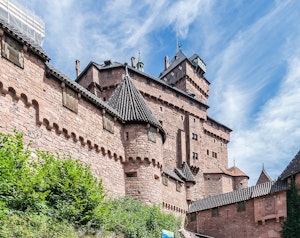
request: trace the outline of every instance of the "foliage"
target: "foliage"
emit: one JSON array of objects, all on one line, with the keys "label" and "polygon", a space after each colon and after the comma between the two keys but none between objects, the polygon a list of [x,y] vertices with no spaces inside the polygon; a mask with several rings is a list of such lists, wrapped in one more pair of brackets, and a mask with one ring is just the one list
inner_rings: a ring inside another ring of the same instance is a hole
[{"label": "foliage", "polygon": [[105,220],[104,221],[104,225],[106,229],[114,231],[118,234],[124,234],[126,238],[140,238],[145,237],[152,238],[160,237],[162,229],[165,229],[173,231],[177,231],[180,225],[180,220],[171,215],[163,213],[157,206],[150,207],[146,205],[127,197],[123,197],[110,201],[110,208]]},{"label": "foliage", "polygon": [[291,185],[291,189],[287,191],[287,218],[283,225],[282,233],[282,237],[285,238],[291,238],[298,237],[300,233],[300,212],[299,214],[300,208],[300,189],[296,186],[294,180]]},{"label": "foliage", "polygon": [[74,159],[69,156],[54,155],[48,152],[31,150],[30,145],[24,145],[22,134],[17,131],[13,134],[0,134],[0,237],[116,237],[123,234],[126,238],[153,237],[160,237],[162,229],[177,231],[180,223],[174,216],[165,214],[157,206],[151,207],[126,197],[113,200],[105,200],[102,184],[92,174],[89,167]]},{"label": "foliage", "polygon": [[68,157],[63,157],[55,156],[47,152],[40,151],[30,152],[29,146],[25,146],[22,140],[23,137],[21,133],[16,132],[12,135],[0,134],[0,203],[1,209],[0,214],[0,218],[2,222],[4,221],[1,213],[7,211],[12,213],[21,218],[25,214],[41,214],[41,218],[44,216],[63,223],[66,221],[76,226],[87,226],[96,228],[101,224],[102,214],[101,209],[105,211],[104,198],[104,194],[102,184],[92,174],[89,168],[78,161]]}]

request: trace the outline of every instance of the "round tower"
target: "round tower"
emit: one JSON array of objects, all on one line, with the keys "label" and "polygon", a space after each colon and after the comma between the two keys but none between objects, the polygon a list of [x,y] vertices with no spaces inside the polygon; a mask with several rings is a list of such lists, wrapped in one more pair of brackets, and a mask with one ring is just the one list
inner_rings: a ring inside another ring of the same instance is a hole
[{"label": "round tower", "polygon": [[137,90],[128,74],[127,65],[126,68],[126,74],[123,81],[118,85],[108,102],[109,105],[118,112],[123,122],[122,137],[125,153],[124,173],[125,179],[125,188],[126,194],[144,202],[149,204],[162,203],[162,192],[161,171],[163,160],[163,144],[166,138],[166,135],[160,123],[153,114],[139,91]]},{"label": "round tower", "polygon": [[131,124],[124,127],[124,135],[123,142],[125,151],[126,161],[124,165],[125,179],[125,190],[126,194],[131,196],[148,204],[157,204],[162,202],[161,175],[161,168],[163,160],[162,152],[163,142],[163,136],[159,133],[155,127],[149,125],[137,124]]}]

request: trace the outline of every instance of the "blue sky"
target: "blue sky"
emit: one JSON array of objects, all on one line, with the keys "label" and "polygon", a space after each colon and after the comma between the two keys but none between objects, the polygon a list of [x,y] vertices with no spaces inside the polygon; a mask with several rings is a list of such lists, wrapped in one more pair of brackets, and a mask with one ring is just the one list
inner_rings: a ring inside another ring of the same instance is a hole
[{"label": "blue sky", "polygon": [[229,166],[235,164],[250,176],[250,185],[255,184],[263,165],[272,178],[276,179],[300,148],[300,1],[240,0],[189,0],[177,1],[173,0],[147,1],[114,0],[104,1],[87,0],[83,1],[73,0],[27,0],[25,4],[28,9],[33,11],[46,22],[46,35],[43,46],[50,57],[53,65],[71,78],[75,77],[75,60],[80,59],[82,69],[92,60],[100,63],[108,59],[122,63],[129,62],[131,56],[137,57],[140,50],[146,73],[156,76],[162,71],[165,54],[171,59],[176,51],[176,25],[179,33],[179,41],[182,45],[182,49],[187,56],[197,53],[207,64],[206,78],[211,82],[209,105],[209,115],[233,129],[229,150]]}]

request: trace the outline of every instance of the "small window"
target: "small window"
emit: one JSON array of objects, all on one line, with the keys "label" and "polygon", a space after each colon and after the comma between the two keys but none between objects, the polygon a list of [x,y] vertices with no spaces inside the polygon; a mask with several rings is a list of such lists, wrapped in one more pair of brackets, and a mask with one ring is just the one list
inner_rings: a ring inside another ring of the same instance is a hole
[{"label": "small window", "polygon": [[181,183],[177,181],[176,184],[176,191],[179,192],[181,191]]},{"label": "small window", "polygon": [[125,141],[128,141],[129,139],[129,132],[125,132]]},{"label": "small window", "polygon": [[243,200],[242,202],[238,202],[237,205],[237,212],[241,212],[246,211],[246,208],[245,203]]},{"label": "small window", "polygon": [[192,221],[196,221],[196,212],[192,213],[189,215],[191,223]]},{"label": "small window", "polygon": [[162,86],[162,90],[165,91],[166,91],[166,86]]},{"label": "small window", "polygon": [[198,159],[198,153],[194,152],[193,153],[193,158],[194,160]]},{"label": "small window", "polygon": [[209,155],[209,150],[207,150],[207,155]]},{"label": "small window", "polygon": [[218,217],[219,215],[219,210],[217,206],[216,208],[212,208],[211,212],[212,210],[212,217]]},{"label": "small window", "polygon": [[174,72],[171,72],[171,76],[174,76]]},{"label": "small window", "polygon": [[192,133],[192,139],[194,140],[198,140],[198,135],[194,133]]},{"label": "small window", "polygon": [[112,75],[112,70],[110,69],[108,70],[107,71],[107,76],[109,79]]},{"label": "small window", "polygon": [[112,133],[113,135],[114,131],[114,118],[110,115],[106,113],[106,114],[103,115],[103,128],[108,131]]},{"label": "small window", "polygon": [[155,127],[150,127],[148,131],[148,140],[153,142],[156,143],[156,137],[157,131]]},{"label": "small window", "polygon": [[66,85],[63,89],[63,106],[64,106],[72,111],[76,113],[78,112],[78,97],[77,92],[76,92],[72,89],[67,86]]},{"label": "small window", "polygon": [[130,77],[133,78],[135,77],[133,76],[135,76],[133,72],[129,72]]},{"label": "small window", "polygon": [[162,176],[162,181],[163,185],[167,186],[168,184],[168,177],[165,175]]},{"label": "small window", "polygon": [[150,79],[147,79],[146,82],[149,86],[151,83],[150,84]]},{"label": "small window", "polygon": [[2,57],[3,57],[10,61],[16,65],[22,68],[24,67],[24,57],[23,48],[21,44],[17,41],[14,39],[7,36],[3,37],[2,38],[2,48],[1,53]]},{"label": "small window", "polygon": [[125,174],[127,178],[137,177],[137,172],[135,171],[131,172],[126,172]]}]

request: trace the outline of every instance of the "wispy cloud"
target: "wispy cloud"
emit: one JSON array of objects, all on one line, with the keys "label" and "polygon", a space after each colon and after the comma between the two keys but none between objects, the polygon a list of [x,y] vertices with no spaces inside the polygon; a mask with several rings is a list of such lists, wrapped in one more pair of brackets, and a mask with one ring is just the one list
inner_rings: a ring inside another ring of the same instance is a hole
[{"label": "wispy cloud", "polygon": [[43,1],[31,0],[34,9],[46,21],[46,32],[45,47],[54,65],[73,79],[75,75],[74,63],[75,59],[81,60],[83,68],[91,59],[98,62],[108,59],[125,62],[140,50],[148,73],[156,75],[162,70],[163,56],[167,54],[171,57],[175,50],[175,32],[178,27],[180,41],[184,44],[183,49],[187,55],[197,52],[207,63],[207,78],[212,82],[209,114],[234,130],[229,148],[229,162],[235,158],[238,166],[251,176],[253,182],[258,176],[263,162],[274,179],[299,149],[300,131],[298,107],[300,95],[299,50],[300,35],[298,23],[300,19],[298,12],[300,1],[263,1],[258,0],[248,1],[183,0],[173,1],[166,0],[158,1],[125,1],[121,0],[103,1],[47,0]]}]

